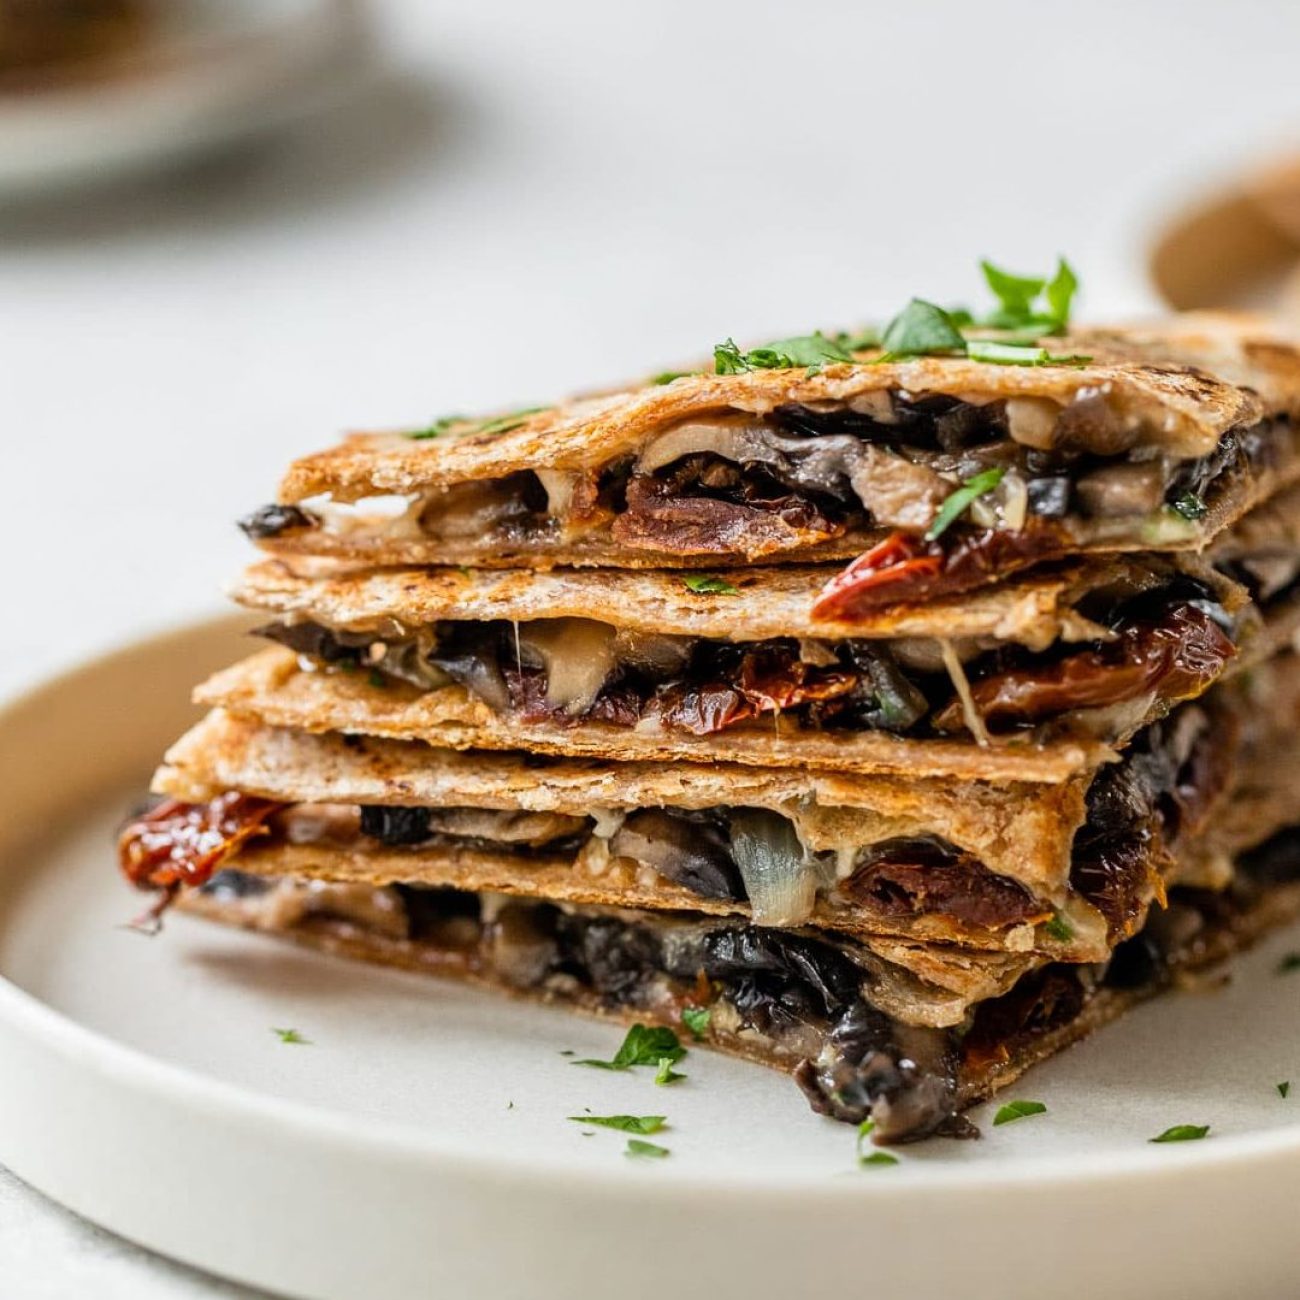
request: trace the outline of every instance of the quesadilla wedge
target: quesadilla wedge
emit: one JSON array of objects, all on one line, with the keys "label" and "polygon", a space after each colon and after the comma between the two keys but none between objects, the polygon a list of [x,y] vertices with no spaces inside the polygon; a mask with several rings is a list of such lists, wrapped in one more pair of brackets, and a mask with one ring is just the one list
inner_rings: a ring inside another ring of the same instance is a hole
[{"label": "quesadilla wedge", "polygon": [[1240,659],[1249,663],[1262,643],[1257,617],[1241,589],[1198,561],[1147,557],[1063,566],[956,600],[880,611],[860,628],[812,620],[802,599],[818,571],[798,568],[745,571],[731,584],[694,590],[672,572],[386,570],[305,579],[277,561],[248,571],[235,594],[244,604],[279,615],[259,632],[295,653],[259,657],[220,673],[197,691],[199,701],[287,726],[419,739],[456,748],[530,748],[538,752],[631,759],[715,759],[767,766],[789,764],[851,771],[1055,781],[1104,761],[1138,729],[1206,689]]},{"label": "quesadilla wedge", "polygon": [[820,600],[821,616],[850,619],[878,606],[968,590],[1023,567],[1082,551],[1197,550],[1258,501],[1300,474],[1293,418],[1300,409],[1300,352],[1249,319],[1203,316],[1142,328],[1084,331],[1059,340],[1041,365],[1007,365],[948,355],[896,360],[869,350],[817,366],[684,375],[669,382],[484,421],[450,419],[415,434],[366,434],[293,464],[282,483],[278,503],[248,517],[245,529],[268,550],[386,564],[689,566],[861,558]]},{"label": "quesadilla wedge", "polygon": [[954,784],[724,766],[621,764],[461,754],[408,743],[280,730],[215,712],[171,748],[154,789],[173,798],[129,831],[123,847],[129,876],[143,884],[166,885],[187,854],[196,860],[184,883],[219,865],[210,850],[226,836],[237,850],[249,819],[268,871],[365,883],[419,883],[540,896],[570,902],[745,915],[768,927],[813,924],[870,941],[878,935],[1096,961],[1135,928],[1174,875],[1180,842],[1196,836],[1230,786],[1239,728],[1234,698],[1217,696],[1208,706],[1189,705],[1144,731],[1120,762],[1059,785]]},{"label": "quesadilla wedge", "polygon": [[1097,964],[1012,962],[983,981],[990,992],[963,1008],[925,979],[881,961],[858,944],[813,930],[775,931],[728,920],[567,905],[452,889],[334,884],[257,874],[259,849],[238,856],[251,870],[227,869],[181,895],[180,907],[201,916],[279,935],[330,953],[456,979],[621,1021],[683,1030],[684,1012],[703,1044],[791,1073],[814,1109],[855,1125],[870,1117],[876,1143],[911,1141],[933,1135],[978,1136],[959,1112],[1009,1084],[1030,1067],[1194,971],[1221,960],[1300,911],[1300,833],[1281,833],[1239,860],[1230,891],[1179,890],[1142,930]]}]

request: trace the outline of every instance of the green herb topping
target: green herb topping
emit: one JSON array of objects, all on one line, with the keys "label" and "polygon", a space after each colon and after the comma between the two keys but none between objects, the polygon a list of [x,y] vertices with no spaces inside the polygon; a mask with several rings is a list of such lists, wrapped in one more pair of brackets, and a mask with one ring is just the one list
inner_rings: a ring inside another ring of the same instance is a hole
[{"label": "green herb topping", "polygon": [[679,378],[687,377],[701,372],[687,371],[663,371],[651,377],[650,382],[651,386],[662,386],[670,383]]},{"label": "green herb topping", "polygon": [[422,429],[410,432],[406,436],[412,440],[427,440],[441,436],[449,431],[452,427],[467,422],[467,417],[460,415],[451,415],[441,417]]},{"label": "green herb topping", "polygon": [[1277,1091],[1280,1097],[1284,1099],[1288,1097],[1290,1086],[1290,1081],[1282,1081],[1275,1085]]},{"label": "green herb topping", "polygon": [[688,1077],[683,1073],[672,1070],[673,1059],[665,1057],[660,1059],[654,1081],[656,1085],[670,1085]]},{"label": "green herb topping", "polygon": [[996,488],[1005,474],[1004,467],[994,467],[965,480],[962,485],[946,498],[925,535],[925,541],[937,540],[969,507],[975,500]]},{"label": "green herb topping", "polygon": [[682,1009],[681,1019],[696,1041],[702,1040],[708,1030],[711,1018],[711,1009],[705,1008],[688,1006]]},{"label": "green herb topping", "polygon": [[687,1054],[675,1032],[667,1027],[648,1027],[639,1023],[632,1026],[612,1060],[583,1059],[572,1061],[570,1064],[610,1070],[626,1070],[634,1066],[649,1066],[661,1068],[660,1063],[666,1059],[673,1065]]},{"label": "green herb topping", "polygon": [[847,352],[851,353],[875,348],[881,345],[881,331],[873,326],[865,326],[854,332],[838,332],[833,336],[835,344]]},{"label": "green herb topping", "polygon": [[639,1139],[634,1138],[628,1140],[624,1155],[635,1157],[664,1158],[670,1155],[669,1149],[659,1145]]},{"label": "green herb topping", "polygon": [[278,1036],[281,1043],[297,1045],[311,1045],[310,1041],[301,1035],[295,1028],[273,1028],[271,1032]]},{"label": "green herb topping", "polygon": [[496,435],[506,433],[522,426],[530,416],[549,409],[545,406],[521,409],[479,422],[469,423],[461,416],[448,416],[435,421],[425,429],[406,434],[408,438],[414,440],[426,440],[443,435],[458,425],[466,425],[457,436],[484,435]]},{"label": "green herb topping", "polygon": [[959,353],[965,350],[966,342],[959,328],[946,311],[935,304],[918,298],[913,298],[905,308],[889,322],[883,333],[881,342],[885,352],[881,360],[939,353]]},{"label": "green herb topping", "polygon": [[719,577],[704,575],[689,575],[682,578],[684,586],[693,593],[699,594],[738,595],[738,588],[731,583]]},{"label": "green herb topping", "polygon": [[1210,1130],[1210,1125],[1197,1125],[1183,1124],[1172,1126],[1148,1141],[1155,1143],[1164,1143],[1197,1140],[1205,1138]]},{"label": "green herb topping", "polygon": [[730,337],[714,347],[715,373],[722,375],[733,375],[755,370],[796,368],[800,366],[818,368],[827,363],[854,361],[853,356],[838,340],[826,337],[820,331],[809,335],[777,340],[761,347],[742,352]]},{"label": "green herb topping", "polygon": [[995,328],[1020,331],[1026,338],[1063,333],[1068,324],[1073,299],[1078,287],[1077,278],[1066,260],[1060,257],[1054,274],[1050,279],[1018,276],[997,267],[986,259],[980,263],[987,284],[999,302],[999,307],[982,323]]},{"label": "green herb topping", "polygon": [[1058,911],[1043,927],[1046,934],[1059,942],[1067,942],[1075,936],[1072,928]]},{"label": "green herb topping", "polygon": [[376,668],[371,668],[368,675],[368,683],[371,687],[379,689],[385,689],[388,685],[388,679]]},{"label": "green herb topping", "polygon": [[1006,1103],[999,1108],[993,1120],[993,1125],[998,1126],[1034,1115],[1046,1113],[1047,1109],[1046,1105],[1038,1101],[1026,1100],[1017,1100]]},{"label": "green herb topping", "polygon": [[1285,955],[1278,964],[1277,969],[1277,973],[1281,974],[1294,972],[1300,969],[1300,952],[1292,952]]},{"label": "green herb topping", "polygon": [[885,1166],[899,1165],[899,1161],[897,1157],[885,1151],[875,1151],[867,1155],[859,1156],[858,1162],[860,1167]]},{"label": "green herb topping", "polygon": [[666,1117],[654,1115],[643,1116],[625,1115],[598,1116],[594,1115],[567,1116],[571,1122],[614,1129],[626,1132],[648,1135],[661,1131],[666,1122]]}]

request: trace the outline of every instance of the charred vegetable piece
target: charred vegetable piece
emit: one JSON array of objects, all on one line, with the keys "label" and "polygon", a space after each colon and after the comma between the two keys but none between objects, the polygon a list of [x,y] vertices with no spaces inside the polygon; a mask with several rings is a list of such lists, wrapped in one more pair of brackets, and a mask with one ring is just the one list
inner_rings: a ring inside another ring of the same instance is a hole
[{"label": "charred vegetable piece", "polygon": [[197,887],[205,884],[227,859],[239,851],[248,840],[269,833],[265,823],[283,804],[229,791],[202,805],[170,799],[127,824],[120,834],[118,846],[120,867],[129,881],[140,889],[163,891],[158,904],[137,923],[142,928],[157,927],[161,916],[181,885]]},{"label": "charred vegetable piece", "polygon": [[[1067,656],[1054,663],[998,673],[972,684],[972,694],[976,708],[989,726],[1033,723],[1073,709],[1107,706],[1155,691],[1168,703],[1197,696],[1218,677],[1237,652],[1234,643],[1212,615],[1195,605],[1188,604],[1172,609],[1162,621],[1131,624],[1116,639]],[[964,724],[960,702],[954,701],[934,719],[939,729],[956,729]]]},{"label": "charred vegetable piece", "polygon": [[1018,531],[989,529],[931,543],[899,530],[859,557],[826,584],[813,603],[813,617],[848,622],[880,607],[964,592],[1037,563],[1062,556],[1070,550],[1068,540],[1049,525],[1031,523]]}]

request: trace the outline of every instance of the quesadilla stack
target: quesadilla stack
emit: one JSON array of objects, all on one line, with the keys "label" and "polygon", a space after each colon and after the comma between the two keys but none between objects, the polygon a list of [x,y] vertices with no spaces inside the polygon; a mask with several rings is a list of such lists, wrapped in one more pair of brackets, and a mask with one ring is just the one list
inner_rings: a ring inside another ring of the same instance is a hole
[{"label": "quesadilla stack", "polygon": [[1300,564],[1300,352],[1248,321],[1197,316],[1150,328],[1066,332],[1068,267],[1048,285],[989,272],[1003,308],[983,329],[916,301],[879,338],[813,335],[743,352],[728,340],[710,368],[555,407],[474,421],[451,416],[413,434],[364,435],[291,466],[277,501],[244,521],[264,552],[233,593],[264,616],[264,648],[198,687],[210,714],[170,750],[154,782],[162,802],[126,826],[120,852],[128,878],[193,912],[364,959],[461,978],[622,1020],[690,1029],[709,1044],[791,1071],[816,1110],[856,1123],[870,1118],[880,1142],[971,1131],[960,1112],[1070,1041],[1300,908],[1300,838],[1290,830],[1300,739],[1300,675],[1294,671]]}]

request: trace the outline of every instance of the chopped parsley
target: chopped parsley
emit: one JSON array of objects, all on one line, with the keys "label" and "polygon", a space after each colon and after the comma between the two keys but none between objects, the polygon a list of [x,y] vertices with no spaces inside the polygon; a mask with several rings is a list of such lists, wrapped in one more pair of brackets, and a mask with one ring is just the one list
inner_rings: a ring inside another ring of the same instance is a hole
[{"label": "chopped parsley", "polygon": [[1185,492],[1171,503],[1171,509],[1183,518],[1189,521],[1197,521],[1205,517],[1208,512],[1208,508],[1202,500],[1192,492]]},{"label": "chopped parsley", "polygon": [[707,575],[689,575],[682,578],[684,587],[696,594],[708,594],[731,595],[738,594],[738,588],[731,583],[719,577]]},{"label": "chopped parsley", "polygon": [[1278,964],[1277,969],[1278,974],[1292,973],[1300,969],[1300,952],[1292,952],[1285,955]]},{"label": "chopped parsley", "polygon": [[996,488],[1005,474],[1005,467],[994,467],[965,480],[962,485],[946,498],[925,535],[925,541],[937,540],[968,508],[975,500]]},{"label": "chopped parsley", "polygon": [[628,1115],[611,1115],[607,1116],[584,1115],[567,1117],[568,1121],[613,1129],[626,1132],[647,1135],[655,1133],[662,1129],[666,1122],[666,1117],[655,1115],[640,1116]]},{"label": "chopped parsley", "polygon": [[756,370],[796,368],[802,366],[816,369],[827,363],[850,362],[855,358],[837,338],[828,338],[819,331],[809,335],[778,340],[761,347],[742,352],[733,339],[729,338],[714,347],[715,373],[722,375],[733,375]]},{"label": "chopped parsley", "polygon": [[423,440],[435,438],[450,431],[454,427],[464,424],[468,426],[461,431],[463,435],[493,435],[506,433],[522,426],[528,417],[550,408],[544,407],[532,407],[518,410],[475,423],[468,422],[464,416],[447,416],[435,421],[425,429],[409,433],[405,436],[413,440]]},{"label": "chopped parsley", "polygon": [[875,348],[881,346],[881,331],[873,326],[865,326],[854,332],[838,332],[833,337],[835,344],[845,351],[851,353]]},{"label": "chopped parsley", "polygon": [[691,371],[663,371],[651,377],[650,382],[651,386],[661,386],[666,385],[680,378],[690,376],[700,372]]},{"label": "chopped parsley", "polygon": [[660,1069],[664,1059],[673,1065],[687,1054],[674,1030],[662,1026],[648,1027],[639,1023],[632,1026],[612,1060],[585,1059],[575,1060],[571,1064],[596,1068],[623,1071],[635,1066],[652,1066]]},{"label": "chopped parsley", "polygon": [[1060,942],[1066,942],[1074,937],[1073,929],[1059,912],[1055,912],[1050,921],[1044,923],[1044,931],[1050,937]]},{"label": "chopped parsley", "polygon": [[654,1081],[656,1085],[669,1085],[677,1082],[687,1077],[684,1073],[672,1070],[673,1059],[665,1056],[659,1060]]},{"label": "chopped parsley", "polygon": [[873,1151],[864,1154],[864,1146],[874,1128],[874,1121],[869,1118],[862,1121],[858,1127],[856,1139],[856,1158],[860,1167],[897,1165],[899,1160],[891,1154],[883,1151]]},{"label": "chopped parsley", "polygon": [[707,1008],[687,1006],[683,1008],[681,1015],[682,1022],[686,1026],[697,1041],[703,1039],[709,1027],[711,1016],[711,1010]]},{"label": "chopped parsley", "polygon": [[371,687],[381,689],[386,689],[388,685],[388,679],[376,668],[371,668],[368,675],[368,683]]},{"label": "chopped parsley", "polygon": [[1000,306],[981,323],[991,327],[1016,331],[1026,340],[1064,332],[1068,325],[1073,299],[1078,287],[1077,278],[1066,260],[1060,257],[1053,277],[1022,277],[1006,271],[985,260],[980,263],[985,280]]},{"label": "chopped parsley", "polygon": [[659,1145],[639,1139],[634,1138],[628,1140],[625,1152],[626,1156],[639,1157],[664,1158],[670,1155],[669,1149]]},{"label": "chopped parsley", "polygon": [[1275,1085],[1276,1090],[1281,1098],[1286,1099],[1289,1093],[1290,1085],[1290,1081],[1282,1081]]},{"label": "chopped parsley", "polygon": [[914,297],[905,308],[889,322],[882,335],[881,343],[885,351],[881,360],[939,353],[959,353],[965,350],[966,342],[959,328],[946,311],[935,304]]},{"label": "chopped parsley", "polygon": [[435,420],[423,429],[410,432],[406,436],[412,440],[429,440],[446,434],[452,427],[467,422],[467,417],[460,415],[448,415]]},{"label": "chopped parsley", "polygon": [[534,407],[521,409],[483,422],[468,432],[478,435],[493,435],[506,433],[522,426],[530,416],[549,409],[545,407]]},{"label": "chopped parsley", "polygon": [[1164,1143],[1197,1140],[1205,1138],[1210,1130],[1210,1125],[1198,1125],[1182,1124],[1173,1126],[1147,1141],[1154,1143]]},{"label": "chopped parsley", "polygon": [[995,1127],[1034,1115],[1046,1113],[1047,1109],[1046,1105],[1038,1101],[1026,1100],[1017,1100],[1003,1104],[996,1113],[992,1123]]},{"label": "chopped parsley", "polygon": [[271,1032],[277,1035],[281,1043],[297,1045],[311,1045],[311,1040],[306,1039],[295,1028],[273,1028]]},{"label": "chopped parsley", "polygon": [[570,1057],[576,1055],[575,1049],[560,1049],[559,1054],[563,1056]]}]

